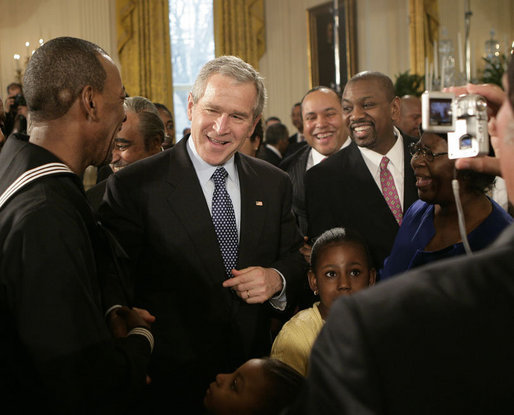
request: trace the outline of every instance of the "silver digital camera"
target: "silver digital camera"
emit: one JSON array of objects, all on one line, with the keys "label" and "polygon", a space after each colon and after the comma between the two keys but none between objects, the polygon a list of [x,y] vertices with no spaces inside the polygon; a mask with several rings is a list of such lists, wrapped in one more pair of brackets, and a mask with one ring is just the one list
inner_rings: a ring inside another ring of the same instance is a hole
[{"label": "silver digital camera", "polygon": [[481,95],[471,94],[456,96],[452,93],[426,91],[422,95],[422,127],[424,131],[438,133],[448,133],[448,157],[452,159],[485,155],[489,153],[488,121],[486,100]]}]

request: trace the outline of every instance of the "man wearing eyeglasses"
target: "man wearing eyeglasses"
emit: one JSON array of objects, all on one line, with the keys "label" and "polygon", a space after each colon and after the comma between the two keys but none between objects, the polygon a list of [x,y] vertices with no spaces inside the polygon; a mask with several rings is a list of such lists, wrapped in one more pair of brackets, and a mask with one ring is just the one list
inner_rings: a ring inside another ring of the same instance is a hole
[{"label": "man wearing eyeglasses", "polygon": [[380,72],[363,72],[354,76],[346,85],[342,98],[343,118],[352,139],[352,144],[335,154],[324,162],[308,171],[305,176],[306,198],[309,234],[314,237],[326,230],[336,226],[348,227],[360,233],[368,242],[376,268],[380,268],[384,260],[389,254],[404,213],[417,198],[415,179],[410,163],[409,145],[415,142],[414,138],[405,136],[393,125],[399,114],[399,98],[395,96],[394,88],[391,79]]}]

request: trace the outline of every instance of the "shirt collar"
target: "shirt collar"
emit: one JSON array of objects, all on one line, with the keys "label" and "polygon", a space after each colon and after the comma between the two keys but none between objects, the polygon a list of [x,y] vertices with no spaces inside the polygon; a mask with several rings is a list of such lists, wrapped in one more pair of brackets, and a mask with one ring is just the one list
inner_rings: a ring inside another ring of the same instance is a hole
[{"label": "shirt collar", "polygon": [[[202,186],[211,179],[212,175],[216,169],[220,166],[210,164],[204,161],[200,156],[197,151],[195,147],[194,140],[190,137],[187,143],[187,150],[196,172],[199,180]],[[236,170],[234,158],[234,155],[232,155],[229,160],[222,165],[225,169],[227,171],[229,180],[236,181]]]},{"label": "shirt collar", "polygon": [[[313,165],[316,165],[328,157],[318,152],[313,146],[311,149],[311,155],[313,163]],[[339,151],[351,144],[351,140],[348,136],[345,142],[344,142],[338,151]]]},{"label": "shirt collar", "polygon": [[319,163],[323,160],[324,160],[326,156],[325,156],[319,152],[313,147],[311,150],[311,155],[313,163],[313,165],[317,165]]},{"label": "shirt collar", "polygon": [[[397,138],[395,143],[393,146],[385,156],[390,160],[388,166],[395,168],[400,171],[401,171],[403,164],[403,158],[404,154],[403,149],[403,140],[400,138],[402,137],[398,129],[394,126],[394,133]],[[373,165],[379,168],[383,155],[367,148],[363,147],[358,147],[364,157],[371,161]]]}]

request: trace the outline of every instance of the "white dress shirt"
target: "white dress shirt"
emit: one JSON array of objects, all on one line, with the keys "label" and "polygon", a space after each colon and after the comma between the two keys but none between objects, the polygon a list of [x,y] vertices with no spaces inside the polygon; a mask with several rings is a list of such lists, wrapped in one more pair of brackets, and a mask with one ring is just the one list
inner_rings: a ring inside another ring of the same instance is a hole
[{"label": "white dress shirt", "polygon": [[[219,166],[211,165],[203,160],[198,153],[194,145],[194,141],[191,137],[187,143],[187,151],[196,173],[206,200],[209,210],[212,216],[212,200],[215,186],[211,178],[213,173]],[[241,221],[241,207],[240,186],[238,173],[234,159],[234,155],[222,165],[228,173],[226,184],[226,188],[232,201],[235,216],[238,235],[240,241]],[[281,272],[273,268],[281,277],[283,284],[283,288],[281,292],[275,296],[269,299],[271,305],[275,308],[280,310],[284,310],[287,302],[285,291],[286,287],[286,281]]]},{"label": "white dress shirt", "polygon": [[[385,156],[390,160],[387,166],[388,170],[391,172],[400,201],[403,212],[404,210],[404,145],[399,130],[394,126],[394,133],[397,138],[396,142]],[[382,189],[380,181],[380,163],[384,155],[378,153],[367,148],[358,146],[358,147],[369,170],[381,192],[382,192]]]},{"label": "white dress shirt", "polygon": [[[211,178],[214,172],[219,166],[211,165],[203,160],[197,152],[194,143],[193,139],[189,139],[187,143],[187,150],[204,194],[209,210],[212,216],[212,200],[215,186]],[[241,209],[240,186],[238,172],[234,160],[234,155],[223,165],[228,174],[226,182],[226,188],[233,205],[239,240],[240,238]]]},{"label": "white dress shirt", "polygon": [[[318,164],[326,158],[328,156],[326,156],[322,154],[312,147],[309,154],[307,161],[306,167],[306,171]],[[351,140],[350,137],[348,137],[341,147],[338,151],[339,151],[351,144]]]}]

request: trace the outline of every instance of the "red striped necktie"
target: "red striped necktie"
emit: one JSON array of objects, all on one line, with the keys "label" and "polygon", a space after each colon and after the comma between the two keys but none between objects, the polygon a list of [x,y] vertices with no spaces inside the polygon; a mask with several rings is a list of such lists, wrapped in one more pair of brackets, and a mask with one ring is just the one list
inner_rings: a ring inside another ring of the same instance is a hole
[{"label": "red striped necktie", "polygon": [[394,180],[391,173],[388,169],[387,166],[390,160],[384,156],[380,163],[380,181],[383,195],[390,209],[399,225],[401,225],[403,215],[400,201],[397,190],[395,186]]}]

